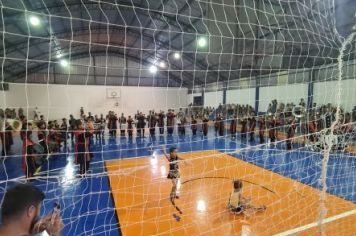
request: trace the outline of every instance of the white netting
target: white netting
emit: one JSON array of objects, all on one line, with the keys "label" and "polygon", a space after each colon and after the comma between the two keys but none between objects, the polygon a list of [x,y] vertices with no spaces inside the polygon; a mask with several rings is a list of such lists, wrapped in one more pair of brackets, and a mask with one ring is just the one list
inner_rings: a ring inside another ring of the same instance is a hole
[{"label": "white netting", "polygon": [[[1,75],[0,120],[3,156],[0,177],[1,197],[10,186],[27,180],[21,169],[21,159],[25,157],[25,168],[28,179],[46,193],[43,212],[48,213],[57,200],[61,205],[64,224],[63,235],[215,235],[219,234],[230,235],[290,235],[302,232],[307,234],[350,235],[354,232],[356,167],[355,163],[356,69],[353,3],[311,0],[278,1],[272,0],[167,1],[33,0],[1,0]],[[164,144],[177,147],[179,155],[192,161],[178,161],[181,171],[176,190],[181,198],[171,202],[173,182],[166,178],[170,168],[161,149]],[[234,179],[241,179],[244,185],[242,195],[251,199],[243,214],[234,215],[227,207]],[[23,139],[30,131],[30,123],[35,147],[35,168],[29,168],[28,155],[23,155]],[[93,137],[80,136],[77,120],[81,120],[87,135],[93,131]],[[91,152],[90,167],[79,163]],[[253,207],[265,205],[267,211],[255,212]],[[61,126],[61,118],[67,118],[66,125]]]}]

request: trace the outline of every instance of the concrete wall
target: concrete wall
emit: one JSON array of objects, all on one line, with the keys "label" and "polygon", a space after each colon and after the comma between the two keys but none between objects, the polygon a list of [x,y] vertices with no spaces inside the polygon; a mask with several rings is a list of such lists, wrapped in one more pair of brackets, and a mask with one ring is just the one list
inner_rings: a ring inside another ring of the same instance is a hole
[{"label": "concrete wall", "polygon": [[232,103],[244,104],[248,104],[254,107],[255,105],[255,88],[247,88],[249,89],[245,89],[227,90],[226,97],[226,102],[227,104]]},{"label": "concrete wall", "polygon": [[259,110],[260,112],[264,112],[268,109],[268,105],[273,99],[277,99],[278,102],[289,103],[293,102],[295,104],[299,104],[300,99],[303,98],[307,103],[308,89],[308,85],[306,84],[290,84],[282,86],[262,87],[260,89]]},{"label": "concrete wall", "polygon": [[[314,101],[318,104],[324,104],[329,103],[336,104],[337,99],[336,94],[337,96],[337,81],[329,81],[325,82],[319,82],[314,84]],[[356,80],[354,79],[351,79],[347,80],[342,80],[341,87],[341,96],[340,103],[342,107],[346,110],[351,111],[352,109],[356,104]]]},{"label": "concrete wall", "polygon": [[[187,92],[187,88],[169,88],[143,87],[127,87],[105,86],[64,85],[28,84],[10,84],[10,89],[7,91],[0,91],[0,108],[10,107],[17,108],[22,107],[26,112],[28,109],[30,119],[33,115],[33,111],[37,106],[41,113],[50,119],[58,119],[64,117],[68,117],[70,113],[78,117],[80,107],[84,107],[85,112],[91,111],[94,114],[106,114],[109,110],[113,110],[117,113],[123,112],[128,115],[133,115],[138,110],[146,113],[152,109],[156,110],[172,108],[176,109],[188,106]],[[120,94],[120,98],[108,98],[109,91],[115,91]]]}]

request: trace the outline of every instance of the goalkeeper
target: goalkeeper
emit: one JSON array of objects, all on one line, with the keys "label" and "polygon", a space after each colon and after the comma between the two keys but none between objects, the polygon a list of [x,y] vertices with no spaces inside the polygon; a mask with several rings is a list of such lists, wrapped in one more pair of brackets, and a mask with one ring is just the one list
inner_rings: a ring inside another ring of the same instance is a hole
[{"label": "goalkeeper", "polygon": [[228,207],[230,211],[236,214],[240,214],[246,211],[248,211],[252,213],[263,211],[267,208],[263,205],[259,206],[253,206],[251,203],[251,199],[246,198],[242,196],[242,188],[243,186],[242,181],[237,179],[233,181],[233,191],[230,196]]}]

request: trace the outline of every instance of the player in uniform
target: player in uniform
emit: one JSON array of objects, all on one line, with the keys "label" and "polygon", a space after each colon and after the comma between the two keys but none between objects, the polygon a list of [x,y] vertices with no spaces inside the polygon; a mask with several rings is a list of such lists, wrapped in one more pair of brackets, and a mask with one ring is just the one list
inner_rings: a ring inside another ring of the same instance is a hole
[{"label": "player in uniform", "polygon": [[166,147],[162,145],[162,149],[163,151],[165,156],[169,163],[169,172],[167,178],[172,180],[172,187],[170,195],[170,200],[177,210],[182,214],[181,210],[175,205],[175,199],[178,199],[177,192],[177,185],[180,177],[179,166],[179,161],[183,161],[185,160],[177,156],[177,150],[174,146],[169,149],[169,154],[166,153]]},{"label": "player in uniform", "polygon": [[257,212],[264,211],[267,207],[263,205],[259,206],[253,206],[251,203],[251,199],[248,199],[242,196],[242,189],[243,185],[241,180],[234,180],[233,183],[233,191],[230,196],[229,200],[228,207],[230,211],[236,214],[240,214],[248,210],[253,212]]}]

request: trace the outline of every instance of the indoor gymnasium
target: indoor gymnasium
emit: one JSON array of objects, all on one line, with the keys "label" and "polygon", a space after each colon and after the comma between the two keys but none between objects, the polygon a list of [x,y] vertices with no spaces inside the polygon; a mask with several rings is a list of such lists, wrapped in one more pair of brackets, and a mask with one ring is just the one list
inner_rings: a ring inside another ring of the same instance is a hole
[{"label": "indoor gymnasium", "polygon": [[0,236],[21,236],[25,235],[62,236],[215,235],[267,236],[308,235],[356,235],[356,0],[0,0],[0,150]]}]

